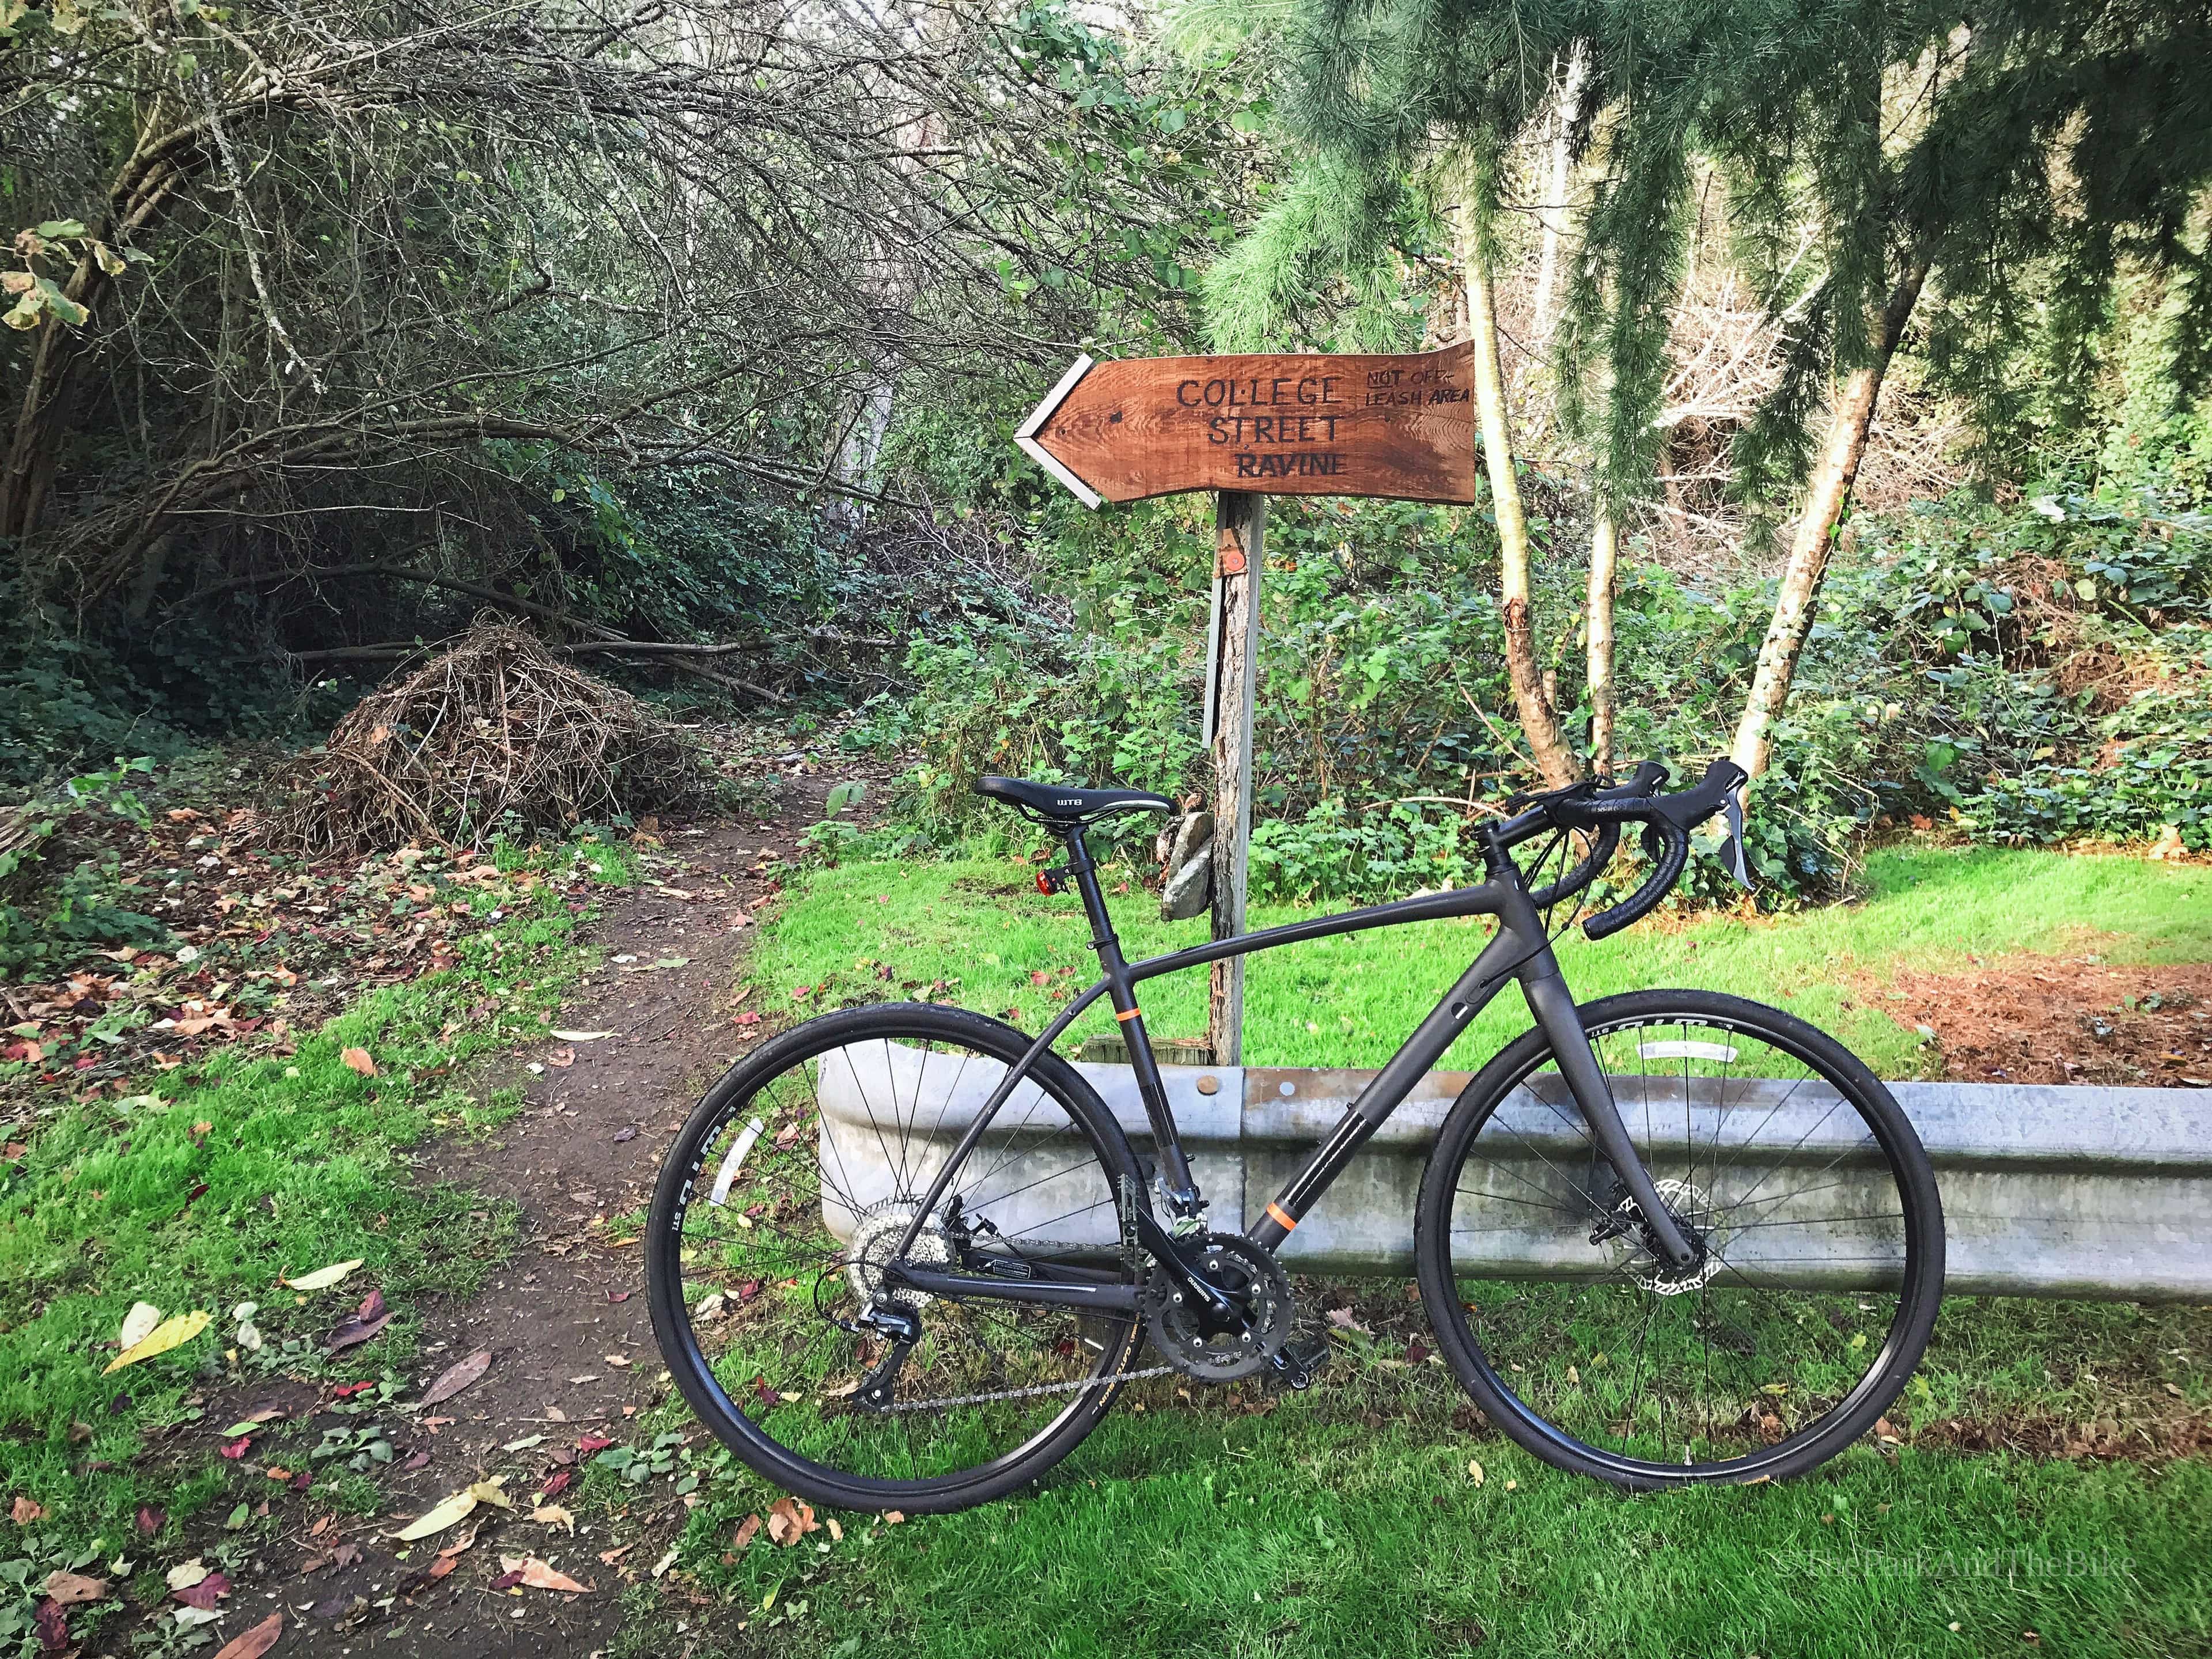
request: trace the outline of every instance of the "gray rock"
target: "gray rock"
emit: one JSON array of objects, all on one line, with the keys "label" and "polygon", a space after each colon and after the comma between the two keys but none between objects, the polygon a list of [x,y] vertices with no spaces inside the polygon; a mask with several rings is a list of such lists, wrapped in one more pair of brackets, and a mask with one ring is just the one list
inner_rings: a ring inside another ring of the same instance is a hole
[{"label": "gray rock", "polygon": [[1210,844],[1213,833],[1213,820],[1210,812],[1199,810],[1188,813],[1180,822],[1170,854],[1164,860],[1171,870],[1180,872],[1203,845]]},{"label": "gray rock", "polygon": [[1198,916],[1206,909],[1210,897],[1212,845],[1210,838],[1178,867],[1163,891],[1162,913],[1164,920],[1178,921]]}]

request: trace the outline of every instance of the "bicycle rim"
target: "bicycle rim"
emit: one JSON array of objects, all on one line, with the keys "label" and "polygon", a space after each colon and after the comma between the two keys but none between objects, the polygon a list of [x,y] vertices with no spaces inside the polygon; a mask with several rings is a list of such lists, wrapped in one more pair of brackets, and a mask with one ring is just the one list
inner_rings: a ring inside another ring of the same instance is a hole
[{"label": "bicycle rim", "polygon": [[[854,1011],[807,1023],[732,1070],[702,1103],[672,1152],[655,1206],[652,1266],[654,1320],[673,1376],[710,1426],[761,1474],[817,1500],[859,1507],[952,1508],[1008,1491],[1063,1456],[1106,1407],[1134,1345],[1134,1319],[991,1300],[952,1301],[900,1289],[882,1273],[963,1128],[1027,1043],[1016,1031],[957,1011],[918,1006]],[[1049,1060],[1016,1089],[927,1218],[908,1259],[928,1266],[1014,1278],[1071,1272],[1127,1283],[1119,1251],[1121,1178],[1134,1164],[1072,1070]],[[893,1372],[882,1370],[895,1345],[862,1322],[877,1304],[892,1304],[920,1322],[921,1335]]]},{"label": "bicycle rim", "polygon": [[1652,994],[1612,1000],[1585,1010],[1585,1025],[1632,1137],[1669,1208],[1700,1237],[1705,1260],[1689,1273],[1668,1273],[1595,1148],[1546,1043],[1524,1038],[1476,1080],[1457,1128],[1448,1123],[1422,1203],[1431,1312],[1462,1378],[1517,1440],[1555,1462],[1634,1486],[1800,1474],[1864,1431],[1897,1395],[1923,1347],[1941,1290],[1942,1224],[1924,1152],[1886,1090],[1828,1038],[1776,1010],[1706,994]]}]

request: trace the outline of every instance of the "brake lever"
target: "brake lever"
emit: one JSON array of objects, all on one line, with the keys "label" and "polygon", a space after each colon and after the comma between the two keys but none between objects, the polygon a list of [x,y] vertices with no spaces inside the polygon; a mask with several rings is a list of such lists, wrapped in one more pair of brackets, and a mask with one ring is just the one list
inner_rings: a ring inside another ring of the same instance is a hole
[{"label": "brake lever", "polygon": [[1753,886],[1747,870],[1743,848],[1743,816],[1741,800],[1736,792],[1731,789],[1725,796],[1723,809],[1728,826],[1723,866],[1740,886],[1747,890]]}]

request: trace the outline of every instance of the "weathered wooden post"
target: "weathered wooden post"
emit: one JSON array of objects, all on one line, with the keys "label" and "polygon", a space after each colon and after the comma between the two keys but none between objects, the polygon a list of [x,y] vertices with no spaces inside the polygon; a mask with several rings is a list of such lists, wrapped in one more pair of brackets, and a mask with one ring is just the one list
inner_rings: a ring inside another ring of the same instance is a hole
[{"label": "weathered wooden post", "polygon": [[[1214,834],[1212,867],[1212,938],[1222,940],[1245,931],[1249,846],[1253,796],[1254,732],[1267,498],[1260,494],[1224,491],[1216,497],[1215,635],[1209,652],[1207,730],[1214,779]],[[1240,957],[1213,964],[1211,972],[1207,1042],[1217,1066],[1241,1066],[1245,962]]]},{"label": "weathered wooden post", "polygon": [[[1020,447],[1088,507],[1202,489],[1218,492],[1205,730],[1215,779],[1212,896],[1212,938],[1243,933],[1252,805],[1253,730],[1267,495],[1354,495],[1462,503],[1476,500],[1470,347],[1462,345],[1418,356],[1273,355],[1076,362],[1015,434]],[[1239,959],[1213,966],[1207,1025],[1216,1065],[1242,1064],[1243,963]]]}]

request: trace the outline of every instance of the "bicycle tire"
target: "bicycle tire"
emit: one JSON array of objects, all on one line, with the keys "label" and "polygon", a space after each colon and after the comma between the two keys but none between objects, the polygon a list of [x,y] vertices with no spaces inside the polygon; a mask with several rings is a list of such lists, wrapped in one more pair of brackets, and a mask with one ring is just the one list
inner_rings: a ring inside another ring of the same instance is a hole
[{"label": "bicycle tire", "polygon": [[[859,1273],[850,1241],[838,1240],[828,1220],[833,1211],[851,1221],[875,1212],[846,1194],[840,1172],[857,1184],[871,1177],[843,1171],[842,1136],[823,1121],[823,1098],[786,1113],[781,1121],[810,1125],[786,1147],[763,1138],[766,1113],[755,1105],[783,1078],[805,1075],[805,1064],[828,1054],[870,1054],[882,1042],[884,1065],[920,1048],[926,1077],[929,1054],[956,1049],[1008,1067],[1027,1050],[1030,1040],[1017,1030],[971,1012],[930,1005],[879,1005],[819,1016],[780,1035],[730,1068],[699,1103],[665,1157],[647,1226],[648,1296],[653,1328],[671,1376],[704,1425],[762,1478],[814,1503],[859,1510],[949,1511],[997,1499],[1035,1480],[1071,1452],[1110,1407],[1142,1333],[1137,1318],[1074,1314],[1066,1310],[969,1299],[916,1309],[942,1352],[924,1371],[945,1370],[963,1354],[989,1393],[993,1356],[983,1346],[957,1350],[946,1328],[970,1322],[969,1310],[981,1307],[1002,1327],[1030,1316],[1084,1321],[1082,1344],[1070,1350],[1066,1338],[1044,1352],[1048,1370],[1054,1354],[1068,1350],[1058,1368],[1074,1378],[1037,1391],[1038,1410],[1057,1407],[1048,1423],[976,1464],[928,1468],[915,1451],[910,1423],[918,1414],[862,1413],[848,1397],[841,1406],[833,1390],[809,1393],[808,1372],[817,1383],[827,1372],[816,1350],[837,1342],[832,1332],[807,1324],[797,1276],[739,1278],[748,1269],[734,1264],[737,1250],[772,1222],[781,1237],[800,1241],[786,1261],[799,1260],[799,1246],[821,1252],[811,1295],[818,1315],[825,1285],[833,1298]],[[1092,1229],[1120,1237],[1119,1192],[1146,1200],[1138,1164],[1123,1132],[1096,1092],[1066,1061],[1048,1052],[1041,1056],[969,1159],[979,1170],[1002,1125],[1012,1146],[1016,1133],[1047,1134],[1053,1147],[1066,1143],[1068,1176],[1087,1194],[1103,1182],[1109,1208]],[[688,1296],[704,1284],[751,1285],[750,1313],[765,1307],[776,1328],[757,1337],[744,1353],[766,1352],[772,1366],[778,1352],[801,1373],[799,1392],[755,1388],[749,1413],[715,1369],[732,1370],[726,1354],[709,1355],[700,1330],[706,1298]],[[733,1170],[744,1163],[743,1180],[755,1181],[756,1145],[769,1146],[771,1166],[779,1156],[794,1170],[792,1192],[770,1206],[762,1224],[738,1219],[744,1234],[715,1237],[711,1251],[685,1225],[698,1209],[724,1203]],[[905,1437],[911,1476],[894,1479],[876,1468],[842,1468],[816,1443],[832,1438],[824,1425],[841,1417],[850,1424],[849,1442],[836,1448],[857,1465],[874,1459],[872,1422],[881,1422],[885,1465],[896,1460],[889,1437],[894,1423]],[[889,1121],[874,1127],[889,1171],[898,1131],[920,1132],[921,1111],[902,1113],[894,1091]],[[1066,1114],[1066,1127],[1026,1128],[1012,1121],[1026,1107],[1033,1127],[1041,1102],[1048,1102]],[[1015,1404],[960,1406],[957,1393],[942,1419],[964,1408],[968,1419],[1014,1415]],[[784,1428],[787,1437],[809,1440],[811,1449],[787,1444],[776,1432],[788,1419],[778,1411],[799,1401],[798,1432]],[[916,1152],[917,1166],[897,1165],[892,1188],[927,1185]],[[940,1203],[939,1214],[966,1178],[964,1164]],[[803,1174],[811,1155],[817,1183],[810,1200]],[[1012,1344],[995,1360],[1001,1370],[1015,1358]],[[946,1099],[960,1093],[960,1076],[945,1085]],[[870,1364],[864,1347],[845,1373]],[[809,1225],[818,1219],[827,1240],[813,1238]],[[1095,1347],[1096,1366],[1085,1372],[1084,1354]],[[730,1157],[749,1122],[752,1138]],[[849,1300],[859,1300],[862,1285],[854,1283]],[[979,1432],[970,1419],[964,1431],[973,1437]],[[1060,1405],[1054,1389],[1069,1389]]]},{"label": "bicycle tire", "polygon": [[[1834,1039],[1787,1012],[1742,999],[1701,991],[1653,990],[1602,999],[1579,1011],[1602,1063],[1623,1036],[1672,1028],[1711,1035],[1635,1040],[1639,1073],[1620,1073],[1614,1093],[1633,1137],[1638,1127],[1631,1075],[1644,1079],[1646,1165],[1715,1240],[1700,1283],[1668,1285],[1654,1257],[1611,1238],[1613,1277],[1577,1259],[1576,1235],[1612,1225],[1608,1169],[1574,1162],[1579,1115],[1547,1066],[1553,1051],[1540,1028],[1504,1048],[1468,1085],[1448,1115],[1424,1176],[1416,1215],[1416,1271],[1441,1351],[1462,1387],[1506,1435],[1547,1463],[1633,1490],[1796,1477],[1862,1437],[1897,1398],[1923,1354],[1942,1297],[1944,1239],[1940,1194],[1923,1146],[1889,1091]],[[1538,1239],[1556,1271],[1578,1274],[1528,1289],[1522,1279],[1492,1278],[1471,1301],[1466,1261],[1491,1261]],[[1657,1428],[1642,1392],[1648,1349],[1705,1365],[1704,1410],[1654,1380]],[[1751,1041],[1802,1065],[1805,1077],[1780,1095],[1727,1075]],[[1839,1147],[1811,1183],[1788,1192],[1759,1188],[1820,1133]],[[1651,1124],[1649,1054],[1668,1059],[1662,1108],[1682,1104],[1682,1150]],[[1863,1376],[1849,1389],[1823,1387],[1857,1365],[1890,1291],[1822,1288],[1862,1279],[1886,1285],[1895,1266],[1894,1306]],[[1790,1228],[1857,1254],[1774,1257],[1766,1230]],[[1764,1127],[1788,1114],[1778,1143],[1819,1109],[1794,1147],[1766,1166],[1749,1149]],[[1634,1380],[1622,1389],[1626,1354],[1606,1334],[1626,1331],[1640,1291],[1647,1306],[1636,1341]],[[1789,1209],[1877,1203],[1893,1188],[1898,1212],[1802,1216]],[[1847,1105],[1865,1133],[1826,1127]],[[1684,1455],[1674,1463],[1667,1432],[1670,1401]],[[1730,1130],[1729,1088],[1738,1085],[1740,1117]],[[1517,1246],[1480,1237],[1521,1229]],[[1650,1337],[1664,1305],[1673,1307],[1655,1347]],[[1712,1117],[1709,1144],[1693,1116]],[[1717,1342],[1723,1377],[1711,1376]],[[1471,1162],[1486,1171],[1468,1185]]]}]

